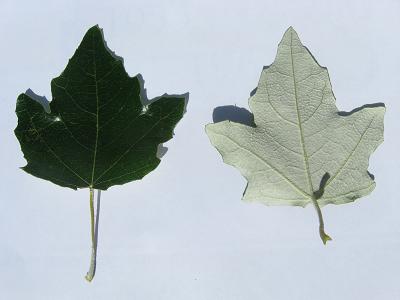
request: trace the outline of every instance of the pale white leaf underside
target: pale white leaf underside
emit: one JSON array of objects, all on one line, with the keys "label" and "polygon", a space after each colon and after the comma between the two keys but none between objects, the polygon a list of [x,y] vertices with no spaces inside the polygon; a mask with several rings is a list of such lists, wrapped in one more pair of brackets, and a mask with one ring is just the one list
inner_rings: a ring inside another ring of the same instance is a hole
[{"label": "pale white leaf underside", "polygon": [[330,177],[325,186],[325,192],[318,202],[321,207],[329,203],[340,204],[350,202],[371,192],[376,184],[367,171],[370,155],[383,140],[383,120],[385,109],[383,105],[369,105],[345,114],[339,113],[332,90],[327,69],[320,66],[302,43],[293,28],[289,28],[285,33],[279,45],[274,63],[263,70],[255,93],[249,100],[250,109],[254,115],[255,127],[227,121],[206,125],[206,131],[212,143],[222,155],[224,162],[237,168],[249,183],[243,196],[244,201],[257,201],[269,205],[292,205],[305,206],[312,201],[313,193],[318,190],[324,173],[329,173]]}]

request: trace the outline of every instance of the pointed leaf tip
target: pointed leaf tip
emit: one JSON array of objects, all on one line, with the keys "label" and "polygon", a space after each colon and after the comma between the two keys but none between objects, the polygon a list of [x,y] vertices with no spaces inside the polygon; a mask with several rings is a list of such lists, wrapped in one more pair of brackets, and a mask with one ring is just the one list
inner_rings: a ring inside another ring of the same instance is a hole
[{"label": "pointed leaf tip", "polygon": [[102,30],[97,23],[96,25],[95,25],[88,29],[84,36],[83,40],[82,40],[81,44],[86,40],[90,39],[91,42],[93,37],[97,39],[103,40],[103,35]]},{"label": "pointed leaf tip", "polygon": [[285,32],[280,43],[281,44],[290,45],[297,45],[302,46],[302,44],[299,37],[297,33],[291,25]]},{"label": "pointed leaf tip", "polygon": [[292,31],[296,32],[293,27],[294,26],[289,26],[289,28],[285,31]]},{"label": "pointed leaf tip", "polygon": [[93,30],[101,30],[98,24],[96,24],[94,25],[88,29],[88,31]]}]

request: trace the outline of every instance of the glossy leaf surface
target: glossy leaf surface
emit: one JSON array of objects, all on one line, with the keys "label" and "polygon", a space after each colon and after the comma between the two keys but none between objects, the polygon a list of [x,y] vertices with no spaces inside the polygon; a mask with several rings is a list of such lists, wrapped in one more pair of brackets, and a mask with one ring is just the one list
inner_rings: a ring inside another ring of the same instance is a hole
[{"label": "glossy leaf surface", "polygon": [[28,164],[22,169],[33,175],[73,189],[89,187],[104,190],[112,186],[140,179],[158,166],[160,160],[156,155],[158,145],[172,139],[174,126],[184,116],[185,96],[164,96],[143,106],[142,89],[139,75],[131,78],[126,72],[121,59],[115,57],[106,46],[100,29],[96,26],[88,30],[77,50],[60,76],[51,81],[52,100],[49,113],[45,111],[44,107],[26,94],[22,94],[18,97],[16,111],[18,118],[18,125],[15,131]]}]

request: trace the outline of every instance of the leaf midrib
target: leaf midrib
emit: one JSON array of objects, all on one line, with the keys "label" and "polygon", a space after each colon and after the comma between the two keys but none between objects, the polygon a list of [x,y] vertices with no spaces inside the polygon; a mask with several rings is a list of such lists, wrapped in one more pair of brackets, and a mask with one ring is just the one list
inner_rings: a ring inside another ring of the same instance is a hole
[{"label": "leaf midrib", "polygon": [[303,152],[303,156],[304,160],[306,176],[308,181],[310,193],[309,194],[310,198],[314,191],[313,189],[310,171],[308,158],[305,146],[304,134],[303,133],[302,123],[300,117],[300,113],[298,105],[297,83],[296,82],[295,75],[295,71],[293,59],[293,47],[292,43],[293,39],[293,33],[291,30],[290,35],[290,53],[292,72],[293,76],[294,94],[296,109],[298,125],[299,128],[300,140]]},{"label": "leaf midrib", "polygon": [[[298,106],[297,88],[295,76],[293,57],[293,47],[292,43],[293,39],[293,33],[291,30],[290,43],[290,54],[292,70],[293,75],[294,93],[296,106],[296,110],[299,129],[300,134],[300,138],[303,151],[304,161],[306,169],[306,175],[308,179],[310,191],[310,195],[309,196],[313,194],[314,190],[312,185],[311,174],[309,166],[309,158],[306,151],[305,144],[304,134],[303,132],[302,123],[300,119],[300,114]],[[343,170],[357,149],[371,125],[374,119],[373,117],[370,122],[360,137],[356,145],[349,154],[346,159],[335,174],[329,179],[325,185],[325,189],[330,185]]]},{"label": "leaf midrib", "polygon": [[97,70],[96,60],[95,49],[95,37],[93,33],[92,37],[93,49],[93,62],[94,74],[96,102],[96,134],[93,158],[93,163],[91,179],[90,188],[93,188],[94,176],[96,163],[97,149],[98,145],[99,125],[99,98],[98,91]]}]

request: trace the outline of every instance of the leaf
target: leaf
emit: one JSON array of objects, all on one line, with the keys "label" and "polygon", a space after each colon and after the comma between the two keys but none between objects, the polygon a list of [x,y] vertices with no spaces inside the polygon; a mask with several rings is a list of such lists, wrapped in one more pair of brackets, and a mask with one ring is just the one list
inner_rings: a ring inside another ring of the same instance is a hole
[{"label": "leaf", "polygon": [[206,125],[206,131],[211,142],[222,155],[224,162],[237,168],[249,182],[242,199],[251,202],[256,201],[268,205],[280,205],[305,206],[312,202],[318,213],[320,224],[320,236],[324,243],[331,238],[324,231],[324,226],[320,207],[330,203],[335,204],[344,204],[369,194],[375,187],[373,176],[367,171],[369,156],[383,140],[383,120],[385,108],[383,103],[365,105],[350,112],[340,112],[336,107],[327,69],[320,66],[300,40],[293,28],[289,28],[285,33],[279,45],[274,63],[263,70],[255,93],[249,98],[249,105],[254,117],[255,127],[247,126],[243,124],[227,121]]},{"label": "leaf", "polygon": [[50,104],[50,113],[46,113],[41,105],[25,94],[19,96],[17,102],[18,125],[15,131],[28,164],[23,169],[30,174],[53,182],[59,185],[76,189],[87,187],[105,190],[111,186],[124,183],[141,178],[157,167],[160,161],[156,156],[158,145],[172,138],[173,129],[184,113],[184,96],[171,97],[166,95],[146,106],[141,103],[141,89],[139,77],[129,77],[124,68],[121,60],[114,57],[106,47],[100,29],[96,26],[88,30],[77,50],[60,76],[52,80],[51,87],[53,98]]},{"label": "leaf", "polygon": [[114,185],[118,185],[142,178],[157,167],[161,160],[156,156],[158,146],[172,138],[175,125],[183,116],[185,105],[185,95],[174,96],[164,95],[147,103],[141,103],[145,100],[140,75],[131,78],[125,71],[122,60],[111,53],[106,46],[100,29],[96,25],[88,30],[77,50],[60,76],[52,80],[51,87],[53,98],[49,105],[50,111],[46,112],[45,107],[26,94],[22,94],[18,97],[16,111],[18,118],[18,126],[14,129],[28,164],[22,169],[33,175],[50,181],[61,186],[72,188],[91,188],[91,212],[93,212],[93,189],[105,190]]}]

